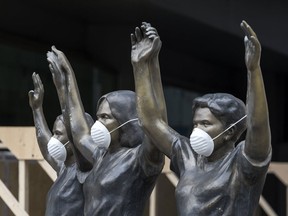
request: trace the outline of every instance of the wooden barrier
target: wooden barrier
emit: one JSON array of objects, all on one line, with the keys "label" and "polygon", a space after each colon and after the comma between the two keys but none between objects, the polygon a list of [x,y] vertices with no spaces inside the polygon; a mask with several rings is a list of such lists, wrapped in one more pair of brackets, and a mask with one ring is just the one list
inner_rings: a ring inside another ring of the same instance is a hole
[{"label": "wooden barrier", "polygon": [[0,139],[2,142],[2,148],[5,147],[9,149],[14,155],[18,160],[43,160],[43,158],[37,143],[35,132],[35,127],[0,127]]},{"label": "wooden barrier", "polygon": [[0,179],[0,195],[2,199],[10,209],[16,216],[30,215],[26,212],[29,212],[28,205],[29,207],[29,199],[28,170],[27,161],[32,160],[37,161],[42,168],[53,181],[56,179],[56,173],[45,160],[44,160],[37,143],[35,132],[35,127],[0,127],[0,148],[4,149],[8,149],[18,160],[18,199],[16,199],[2,181]]}]

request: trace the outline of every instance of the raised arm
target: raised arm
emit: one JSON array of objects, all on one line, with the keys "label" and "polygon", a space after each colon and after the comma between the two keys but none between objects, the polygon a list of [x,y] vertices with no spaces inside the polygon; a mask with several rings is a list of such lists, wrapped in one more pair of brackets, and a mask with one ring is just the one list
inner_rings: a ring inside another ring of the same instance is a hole
[{"label": "raised arm", "polygon": [[[150,60],[148,61],[149,67],[150,77],[151,87],[152,87],[155,98],[156,98],[155,103],[157,103],[158,110],[162,117],[162,120],[168,123],[167,114],[166,104],[162,85],[160,69],[159,58],[159,54],[162,44],[160,39],[159,43],[151,54]],[[157,36],[159,37],[158,33],[156,29],[150,25],[150,23],[143,22],[142,24],[142,28],[145,33],[148,37],[149,38],[153,40],[153,38]]]},{"label": "raised arm", "polygon": [[34,90],[30,90],[28,94],[29,98],[29,103],[32,110],[35,128],[36,130],[36,136],[39,147],[42,154],[45,160],[50,164],[53,169],[57,172],[60,170],[60,164],[57,163],[51,156],[48,151],[47,146],[47,145],[49,141],[52,136],[52,133],[49,128],[46,121],[43,111],[43,106],[44,88],[41,80],[39,75],[34,72],[32,75],[32,78],[34,86]]},{"label": "raised arm", "polygon": [[[66,91],[65,78],[63,73],[58,73],[54,71],[60,71],[59,65],[55,64],[53,63],[55,62],[49,62],[49,68],[51,72],[54,84],[56,88],[57,93],[62,113],[66,112],[65,111],[66,104],[65,97]],[[47,52],[47,59],[53,59],[54,57],[52,53],[51,52]],[[70,125],[66,125],[67,128]]]},{"label": "raised arm", "polygon": [[135,30],[135,34],[131,34],[132,51],[131,52],[131,60],[134,74],[135,86],[137,97],[137,109],[139,118],[146,135],[152,140],[153,144],[157,146],[157,148],[169,157],[171,154],[171,143],[172,145],[174,131],[167,125],[167,116],[164,96],[162,86],[160,75],[160,69],[158,60],[158,56],[161,46],[161,41],[155,28],[152,28],[148,23],[143,23],[141,29],[137,27]]},{"label": "raised arm", "polygon": [[264,161],[267,157],[271,150],[271,136],[270,131],[269,118],[268,107],[266,99],[265,89],[260,66],[261,46],[255,33],[249,25],[244,21],[242,21],[241,26],[245,34],[244,42],[245,44],[245,61],[247,69],[248,76],[247,91],[247,128],[245,150],[245,154],[251,159],[260,162]]},{"label": "raised arm", "polygon": [[63,73],[57,77],[64,77],[65,81],[65,85],[67,90],[65,94],[65,106],[64,113],[65,121],[68,122],[72,137],[73,137],[73,142],[76,147],[85,158],[91,163],[93,162],[92,156],[96,146],[93,141],[90,135],[90,127],[87,121],[86,122],[85,114],[78,87],[74,72],[69,62],[64,53],[58,50],[53,46],[52,51],[47,54],[50,65],[50,71],[52,68],[52,73]]}]

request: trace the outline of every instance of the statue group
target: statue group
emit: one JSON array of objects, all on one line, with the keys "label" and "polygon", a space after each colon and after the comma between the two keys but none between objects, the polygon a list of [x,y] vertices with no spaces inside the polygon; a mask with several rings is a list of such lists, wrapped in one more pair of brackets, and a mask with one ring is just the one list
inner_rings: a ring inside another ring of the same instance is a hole
[{"label": "statue group", "polygon": [[[242,21],[240,25],[244,32],[245,62],[247,69],[247,96],[246,103],[228,93],[210,93],[194,99],[191,112],[193,117],[191,124],[193,128],[190,137],[182,136],[168,125],[165,99],[162,86],[159,61],[158,57],[162,44],[157,30],[148,23],[144,22],[131,34],[131,56],[135,85],[135,92],[127,90],[114,91],[102,96],[98,101],[95,121],[84,109],[73,69],[64,53],[53,46],[47,53],[47,60],[57,92],[62,113],[56,118],[52,132],[48,127],[43,111],[44,88],[39,75],[33,72],[34,90],[29,91],[29,102],[32,109],[38,144],[44,158],[57,173],[57,178],[47,194],[46,210],[45,215],[50,216],[66,215],[73,216],[139,216],[143,215],[145,205],[163,168],[165,154],[171,161],[171,169],[179,179],[175,192],[177,211],[179,216],[222,215],[253,215],[260,197],[271,158],[271,140],[268,109],[260,64],[261,46],[255,33],[246,22]],[[239,140],[244,131],[246,131],[245,140]]]}]

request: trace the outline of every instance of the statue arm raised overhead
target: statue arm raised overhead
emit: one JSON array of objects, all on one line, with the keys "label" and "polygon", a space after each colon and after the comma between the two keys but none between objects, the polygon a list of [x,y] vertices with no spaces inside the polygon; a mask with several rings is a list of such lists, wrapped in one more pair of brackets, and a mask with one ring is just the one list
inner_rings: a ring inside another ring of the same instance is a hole
[{"label": "statue arm raised overhead", "polygon": [[131,60],[133,68],[136,92],[137,96],[137,108],[138,114],[142,127],[146,134],[157,148],[169,157],[171,153],[171,146],[173,138],[173,130],[167,125],[167,115],[164,95],[162,87],[158,57],[161,47],[161,41],[156,29],[152,27],[147,23],[142,23],[141,29],[136,26],[135,33],[131,35],[132,50],[131,51]]},{"label": "statue arm raised overhead", "polygon": [[245,33],[244,43],[245,45],[245,61],[247,69],[248,76],[247,91],[247,99],[246,103],[247,109],[247,128],[245,149],[245,153],[250,159],[261,162],[265,160],[271,151],[271,136],[270,131],[269,118],[268,107],[266,99],[265,89],[260,66],[261,48],[260,42],[258,40],[257,36],[250,26],[244,21],[241,22],[241,27]]},{"label": "statue arm raised overhead", "polygon": [[49,153],[47,147],[47,145],[49,141],[52,136],[52,133],[49,128],[46,120],[44,114],[43,109],[44,87],[41,80],[39,74],[34,73],[32,74],[32,78],[34,86],[34,90],[30,90],[28,94],[29,98],[29,103],[32,110],[35,128],[36,130],[36,136],[40,151],[41,151],[42,155],[44,158],[51,166],[56,172],[60,172],[61,165],[54,160]]},{"label": "statue arm raised overhead", "polygon": [[[51,70],[56,88],[58,89],[64,86],[65,90],[63,95],[58,98],[62,100],[62,104],[66,107],[63,110],[64,119],[71,137],[76,148],[75,149],[77,153],[77,161],[81,167],[82,164],[83,171],[91,169],[92,165],[92,157],[95,147],[95,146],[90,135],[90,127],[85,117],[85,113],[78,88],[77,82],[75,77],[74,72],[68,60],[63,52],[58,50],[53,46],[52,51],[47,54],[50,70]],[[55,83],[55,77],[57,78]],[[61,84],[57,84],[59,81]]]}]

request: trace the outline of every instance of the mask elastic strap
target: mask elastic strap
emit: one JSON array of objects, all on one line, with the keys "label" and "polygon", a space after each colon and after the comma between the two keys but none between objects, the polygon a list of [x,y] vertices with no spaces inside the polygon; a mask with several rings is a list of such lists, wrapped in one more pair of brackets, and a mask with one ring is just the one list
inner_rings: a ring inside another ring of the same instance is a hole
[{"label": "mask elastic strap", "polygon": [[234,123],[232,124],[226,129],[222,132],[212,139],[213,140],[214,140],[219,137],[231,128],[241,121],[247,117],[247,115],[244,115],[244,116]]},{"label": "mask elastic strap", "polygon": [[64,147],[70,142],[68,141],[62,146]]},{"label": "mask elastic strap", "polygon": [[125,122],[119,126],[115,128],[109,132],[110,134],[118,129],[123,126],[132,121],[138,121],[138,118],[133,118],[135,119],[131,119]]}]

